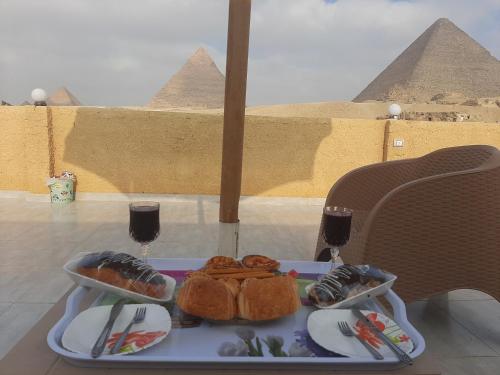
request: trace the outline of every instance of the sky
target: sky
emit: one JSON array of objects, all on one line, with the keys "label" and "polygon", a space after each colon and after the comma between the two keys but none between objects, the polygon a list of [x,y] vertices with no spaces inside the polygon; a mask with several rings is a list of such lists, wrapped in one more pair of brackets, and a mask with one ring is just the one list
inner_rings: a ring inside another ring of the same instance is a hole
[{"label": "sky", "polygon": [[[225,74],[228,0],[0,0],[0,99],[16,105],[28,99],[33,88],[40,87],[50,92],[64,85],[85,105],[119,106],[144,106],[200,45],[207,49],[221,71]],[[252,0],[252,10],[247,93],[247,105],[351,100],[431,24],[438,18],[447,17],[500,60],[500,0]]]}]

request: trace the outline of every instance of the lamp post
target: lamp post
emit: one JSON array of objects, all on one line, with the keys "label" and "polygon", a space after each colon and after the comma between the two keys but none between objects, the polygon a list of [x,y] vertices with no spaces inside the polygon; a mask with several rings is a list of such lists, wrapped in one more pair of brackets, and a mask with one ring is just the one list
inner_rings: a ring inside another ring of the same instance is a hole
[{"label": "lamp post", "polygon": [[391,117],[395,119],[399,119],[399,117],[402,111],[402,110],[399,104],[394,103],[389,106],[388,110]]},{"label": "lamp post", "polygon": [[47,106],[47,102],[46,102],[48,97],[46,91],[40,88],[36,88],[31,92],[31,96],[34,102],[35,107],[36,106]]}]

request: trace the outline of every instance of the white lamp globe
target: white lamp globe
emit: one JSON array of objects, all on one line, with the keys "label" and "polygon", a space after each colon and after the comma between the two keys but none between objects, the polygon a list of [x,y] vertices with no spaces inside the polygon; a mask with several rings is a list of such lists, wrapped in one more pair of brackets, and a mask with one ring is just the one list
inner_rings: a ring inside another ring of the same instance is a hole
[{"label": "white lamp globe", "polygon": [[38,88],[36,88],[32,91],[31,96],[34,102],[45,102],[47,99],[47,94],[44,89]]},{"label": "white lamp globe", "polygon": [[390,115],[396,117],[400,115],[402,111],[402,110],[399,104],[394,103],[390,105],[388,109]]}]

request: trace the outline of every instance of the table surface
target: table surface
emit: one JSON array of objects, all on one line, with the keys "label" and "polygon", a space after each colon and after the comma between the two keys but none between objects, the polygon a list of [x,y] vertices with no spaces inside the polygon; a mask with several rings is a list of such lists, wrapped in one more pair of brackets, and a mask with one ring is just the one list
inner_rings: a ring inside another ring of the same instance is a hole
[{"label": "table surface", "polygon": [[[263,375],[275,374],[277,370],[246,370],[240,369],[236,370],[204,369],[129,369],[87,368],[77,367],[68,363],[49,349],[46,340],[48,332],[63,314],[66,304],[66,299],[70,292],[54,305],[44,316],[12,349],[0,362],[0,374],[5,375],[92,375],[112,374],[129,375],[137,374],[140,370],[140,374],[184,374],[188,375],[203,374],[207,375],[216,374],[231,374],[248,375],[258,373]],[[378,371],[312,370],[286,370],[295,374],[325,374],[333,372],[337,374],[362,375],[392,374],[397,375],[440,375],[439,366],[429,353],[425,352],[422,356],[418,358],[412,366],[401,369],[382,372]],[[87,306],[96,298],[97,292],[88,294],[87,300],[82,303]]]}]

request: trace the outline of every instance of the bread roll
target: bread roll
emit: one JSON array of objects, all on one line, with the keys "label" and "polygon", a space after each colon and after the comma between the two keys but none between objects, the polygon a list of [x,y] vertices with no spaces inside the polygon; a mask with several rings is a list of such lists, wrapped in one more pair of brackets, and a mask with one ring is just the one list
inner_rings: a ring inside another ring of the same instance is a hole
[{"label": "bread roll", "polygon": [[208,319],[217,320],[232,320],[236,315],[236,305],[235,298],[233,294],[233,290],[234,286],[229,287],[224,281],[203,277],[194,276],[186,280],[180,290],[177,299],[177,304],[181,310],[189,314]]},{"label": "bread roll", "polygon": [[294,313],[300,308],[301,304],[295,279],[287,275],[264,279],[248,279],[243,282],[241,286],[241,290],[238,296],[238,308],[240,317],[249,320],[270,320]]}]

